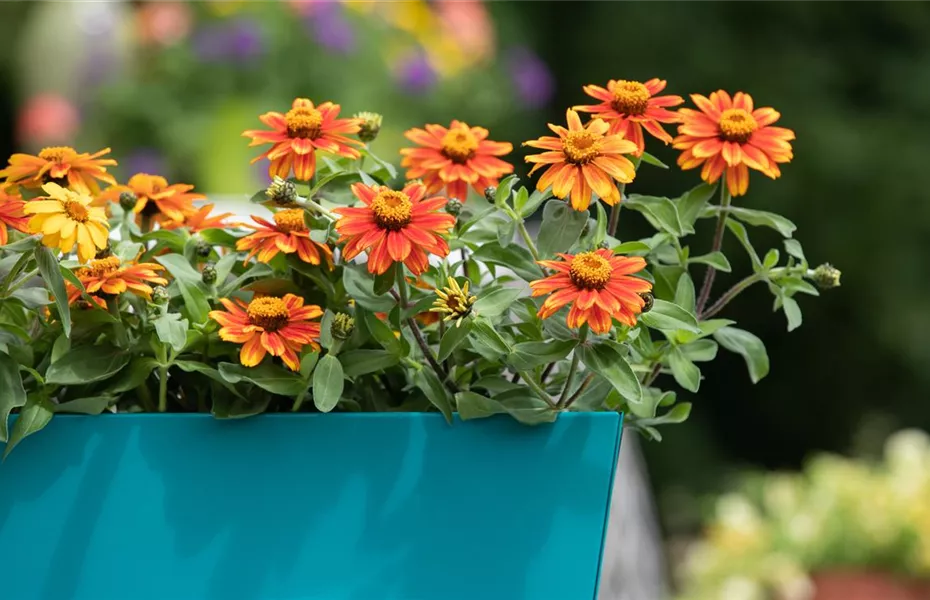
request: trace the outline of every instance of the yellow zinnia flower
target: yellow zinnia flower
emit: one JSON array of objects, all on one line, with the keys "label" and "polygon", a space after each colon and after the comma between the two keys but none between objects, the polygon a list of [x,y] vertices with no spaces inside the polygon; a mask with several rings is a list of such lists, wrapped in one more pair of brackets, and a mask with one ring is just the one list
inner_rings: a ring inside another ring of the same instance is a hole
[{"label": "yellow zinnia flower", "polygon": [[79,262],[85,263],[94,258],[98,249],[106,248],[109,234],[107,220],[104,208],[91,206],[92,198],[87,195],[66,189],[55,183],[46,183],[41,187],[49,196],[27,202],[23,210],[26,215],[33,215],[28,224],[29,232],[42,234],[42,243],[51,248],[58,248],[65,253],[70,252],[76,244]]}]

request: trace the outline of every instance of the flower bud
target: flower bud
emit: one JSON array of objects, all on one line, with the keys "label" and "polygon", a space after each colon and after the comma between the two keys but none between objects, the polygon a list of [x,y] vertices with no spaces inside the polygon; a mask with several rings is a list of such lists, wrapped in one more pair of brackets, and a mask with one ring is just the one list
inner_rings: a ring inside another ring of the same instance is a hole
[{"label": "flower bud", "polygon": [[201,240],[197,242],[195,248],[195,252],[197,256],[205,258],[211,255],[212,250],[212,246],[206,242]]},{"label": "flower bud", "polygon": [[135,207],[138,201],[137,197],[132,191],[126,191],[119,194],[119,203],[122,209],[127,212],[132,211]]},{"label": "flower bud", "polygon": [[383,118],[380,114],[372,112],[359,112],[354,117],[359,120],[360,129],[357,135],[361,141],[367,143],[375,140],[380,132]]},{"label": "flower bud", "polygon": [[496,187],[490,186],[484,189],[484,195],[486,199],[489,203],[495,203],[496,199]]},{"label": "flower bud", "polygon": [[103,259],[112,256],[112,250],[109,241],[104,248],[98,250],[95,255],[94,259]]},{"label": "flower bud", "polygon": [[168,303],[170,299],[170,296],[166,288],[162,286],[156,286],[153,291],[152,296],[152,303],[158,305],[163,305]]},{"label": "flower bud", "polygon": [[449,214],[457,217],[460,213],[463,205],[461,201],[455,198],[450,198],[445,207],[445,211]]},{"label": "flower bud", "polygon": [[334,339],[343,341],[348,339],[352,334],[354,332],[355,324],[354,318],[344,313],[337,313],[334,317],[331,326],[331,334]]},{"label": "flower bud", "polygon": [[825,290],[834,288],[840,286],[841,271],[828,263],[824,263],[816,268],[813,272],[812,278],[815,284],[820,288]]},{"label": "flower bud", "polygon": [[288,181],[276,175],[271,184],[266,190],[266,195],[270,201],[279,206],[291,206],[296,202],[297,196],[297,192],[296,187],[293,182]]},{"label": "flower bud", "polygon": [[213,262],[209,262],[204,265],[201,275],[202,275],[202,282],[207,285],[212,285],[216,282],[217,278],[217,272],[215,266]]},{"label": "flower bud", "polygon": [[652,293],[646,292],[644,293],[640,293],[639,296],[643,299],[645,303],[641,311],[642,313],[646,313],[650,311],[653,307],[654,303],[654,297]]}]

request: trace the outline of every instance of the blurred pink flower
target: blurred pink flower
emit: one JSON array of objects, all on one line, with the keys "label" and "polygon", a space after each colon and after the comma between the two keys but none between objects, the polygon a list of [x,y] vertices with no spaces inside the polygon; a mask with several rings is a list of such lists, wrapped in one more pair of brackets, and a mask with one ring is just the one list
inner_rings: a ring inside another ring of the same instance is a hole
[{"label": "blurred pink flower", "polygon": [[80,116],[77,109],[67,98],[54,94],[40,94],[30,97],[20,109],[17,124],[17,136],[20,143],[31,146],[40,146],[67,142],[73,139],[79,127],[80,121]]},{"label": "blurred pink flower", "polygon": [[492,22],[484,5],[480,0],[461,0],[453,2],[439,2],[434,5],[438,16],[443,23],[445,29],[462,48],[465,53],[476,59],[482,59],[492,56],[494,52],[495,38]]},{"label": "blurred pink flower", "polygon": [[136,12],[137,36],[144,43],[168,46],[175,44],[185,39],[190,32],[192,25],[192,17],[190,9],[185,2],[144,2]]}]

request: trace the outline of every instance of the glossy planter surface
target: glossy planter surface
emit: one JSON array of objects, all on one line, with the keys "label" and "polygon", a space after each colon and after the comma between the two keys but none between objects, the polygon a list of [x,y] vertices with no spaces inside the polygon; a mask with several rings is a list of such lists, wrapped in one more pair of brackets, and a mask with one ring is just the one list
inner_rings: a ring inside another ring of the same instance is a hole
[{"label": "glossy planter surface", "polygon": [[449,425],[438,414],[396,414],[268,415],[236,421],[218,421],[206,415],[150,415],[56,416],[46,429],[23,441],[0,467],[0,568],[5,575],[2,598],[23,600],[595,600],[612,484],[622,429],[620,414],[564,414],[556,424],[526,427],[503,417]]}]

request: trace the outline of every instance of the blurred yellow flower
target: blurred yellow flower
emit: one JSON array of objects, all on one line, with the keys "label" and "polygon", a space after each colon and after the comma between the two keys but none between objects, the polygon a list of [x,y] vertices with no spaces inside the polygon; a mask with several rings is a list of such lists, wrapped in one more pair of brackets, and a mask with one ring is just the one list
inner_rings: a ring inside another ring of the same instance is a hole
[{"label": "blurred yellow flower", "polygon": [[30,233],[42,233],[42,243],[51,248],[58,248],[65,253],[70,253],[76,244],[79,262],[85,263],[93,259],[97,252],[107,247],[109,232],[105,209],[91,206],[92,200],[90,196],[63,188],[56,183],[46,183],[41,187],[49,196],[27,202],[23,210],[26,215],[33,215],[28,224]]}]

